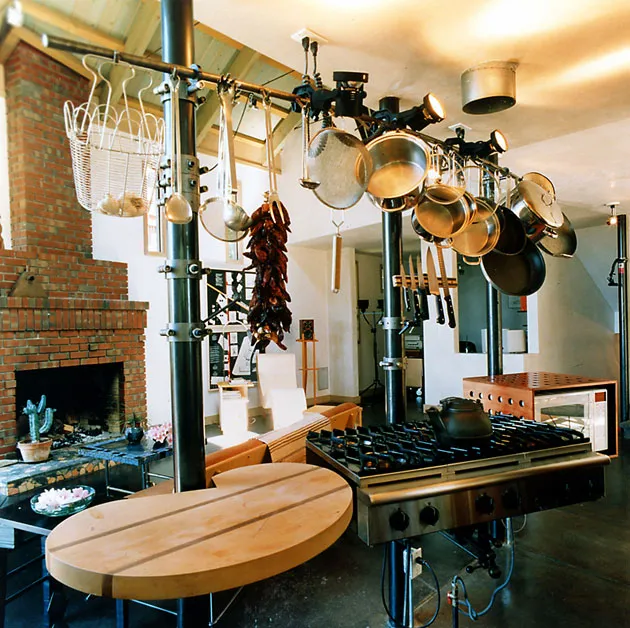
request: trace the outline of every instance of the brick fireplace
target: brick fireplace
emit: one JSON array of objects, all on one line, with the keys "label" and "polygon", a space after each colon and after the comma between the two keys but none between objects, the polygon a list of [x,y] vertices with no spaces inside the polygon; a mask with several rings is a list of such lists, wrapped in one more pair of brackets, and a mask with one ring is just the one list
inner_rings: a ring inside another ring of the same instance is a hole
[{"label": "brick fireplace", "polygon": [[[16,404],[16,373],[27,370],[85,366],[101,364],[119,364],[117,404],[122,418],[134,412],[146,415],[145,335],[147,303],[128,301],[127,264],[92,259],[92,216],[78,205],[73,184],[71,160],[63,122],[63,104],[67,99],[79,104],[87,98],[89,87],[85,79],[25,43],[20,43],[5,64],[11,220],[13,250],[0,250],[0,458],[13,456],[16,442],[16,419],[22,410]],[[40,286],[40,296],[16,296],[16,281],[20,281]],[[63,411],[63,399],[49,399],[51,406]],[[34,390],[22,393],[36,402],[40,392]]]}]

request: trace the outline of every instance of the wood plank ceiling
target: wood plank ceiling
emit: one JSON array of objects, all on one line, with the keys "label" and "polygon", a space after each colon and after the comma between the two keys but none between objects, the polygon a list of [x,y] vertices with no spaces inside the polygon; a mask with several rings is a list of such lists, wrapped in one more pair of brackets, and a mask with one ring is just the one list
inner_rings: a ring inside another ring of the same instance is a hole
[{"label": "wood plank ceiling", "polygon": [[[159,59],[161,54],[160,3],[154,0],[0,0],[2,23],[0,30],[0,64],[4,63],[19,41],[23,41],[46,53],[79,74],[91,78],[83,66],[80,57],[73,54],[42,48],[41,33],[73,39],[142,56],[154,56]],[[206,71],[218,74],[229,74],[240,79],[260,84],[271,84],[278,89],[290,91],[302,80],[299,73],[255,51],[201,23],[195,23],[195,62]],[[242,96],[234,109],[236,158],[239,162],[259,167],[266,167],[265,125],[263,112],[248,106],[246,97]],[[216,156],[218,141],[218,99],[212,85],[206,101],[197,111],[198,152]],[[299,114],[291,113],[286,102],[273,102],[272,109],[274,132],[274,148],[277,155],[289,133],[299,124]],[[103,102],[111,88],[111,102],[116,105],[122,97],[123,83],[130,73],[123,67],[106,62],[99,68],[112,87],[102,81],[97,94]],[[140,88],[148,82],[147,73],[140,73],[127,83],[131,104]],[[147,90],[144,94],[146,109],[161,116],[162,112],[158,98]],[[161,80],[161,76],[153,72],[153,86]]]}]

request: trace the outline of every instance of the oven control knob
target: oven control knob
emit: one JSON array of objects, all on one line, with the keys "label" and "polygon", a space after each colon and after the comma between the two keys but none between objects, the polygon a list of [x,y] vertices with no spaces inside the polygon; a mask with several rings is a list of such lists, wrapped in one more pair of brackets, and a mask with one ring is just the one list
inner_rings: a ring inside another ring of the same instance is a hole
[{"label": "oven control knob", "polygon": [[494,501],[492,497],[484,493],[478,497],[475,501],[475,506],[478,513],[484,515],[490,515],[494,510]]},{"label": "oven control knob", "polygon": [[425,525],[430,525],[434,526],[439,520],[440,515],[438,510],[435,506],[427,505],[420,511],[419,516],[420,522]]},{"label": "oven control knob", "polygon": [[409,516],[405,512],[399,509],[392,513],[389,519],[389,522],[392,529],[402,532],[408,528],[410,521]]},{"label": "oven control knob", "polygon": [[507,510],[517,510],[520,506],[520,498],[517,491],[512,488],[507,488],[502,494],[501,499],[503,507]]}]

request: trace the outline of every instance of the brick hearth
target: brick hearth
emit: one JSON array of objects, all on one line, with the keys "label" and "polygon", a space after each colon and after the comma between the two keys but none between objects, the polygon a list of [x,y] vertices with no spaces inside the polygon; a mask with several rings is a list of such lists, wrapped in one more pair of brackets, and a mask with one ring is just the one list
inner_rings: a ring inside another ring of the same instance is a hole
[{"label": "brick hearth", "polygon": [[[70,155],[63,122],[63,104],[67,99],[79,104],[87,98],[89,87],[85,79],[24,43],[20,43],[5,64],[12,238],[13,249],[0,252],[0,458],[15,453],[16,417],[22,410],[15,405],[16,371],[118,362],[123,364],[120,398],[123,415],[146,412],[145,335],[147,303],[128,301],[127,264],[92,259],[91,214],[78,205],[74,188]],[[10,296],[19,275],[26,271],[36,277],[47,297],[33,298]]]}]

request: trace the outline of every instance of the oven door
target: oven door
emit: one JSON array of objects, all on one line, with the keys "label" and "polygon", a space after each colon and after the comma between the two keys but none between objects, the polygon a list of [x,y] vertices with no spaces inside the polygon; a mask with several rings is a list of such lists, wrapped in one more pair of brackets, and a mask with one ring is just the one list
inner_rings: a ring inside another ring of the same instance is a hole
[{"label": "oven door", "polygon": [[604,451],[608,449],[608,424],[607,417],[608,409],[606,389],[590,389],[586,390],[535,396],[534,411],[536,421],[547,422],[559,427],[565,427],[578,431],[590,439],[593,451]]}]

